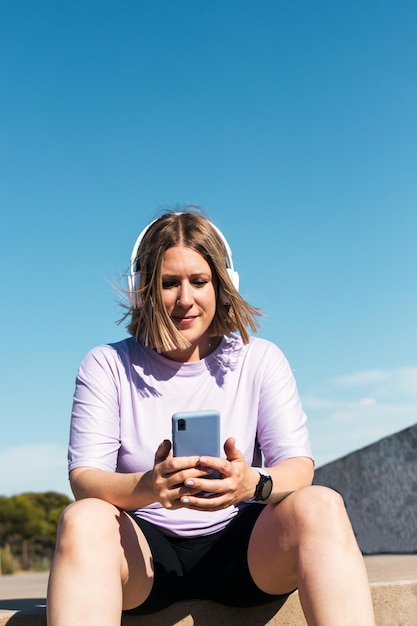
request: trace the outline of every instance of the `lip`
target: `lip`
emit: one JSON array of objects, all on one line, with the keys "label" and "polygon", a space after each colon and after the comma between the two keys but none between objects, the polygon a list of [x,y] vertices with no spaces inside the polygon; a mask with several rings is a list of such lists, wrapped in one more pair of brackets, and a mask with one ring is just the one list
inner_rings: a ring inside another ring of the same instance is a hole
[{"label": "lip", "polygon": [[198,317],[196,316],[172,316],[172,319],[176,324],[181,325],[189,325]]}]

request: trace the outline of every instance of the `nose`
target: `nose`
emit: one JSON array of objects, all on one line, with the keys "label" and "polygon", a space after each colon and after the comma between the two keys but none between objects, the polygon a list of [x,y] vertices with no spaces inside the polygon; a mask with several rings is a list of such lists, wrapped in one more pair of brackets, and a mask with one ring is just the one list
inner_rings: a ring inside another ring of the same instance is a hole
[{"label": "nose", "polygon": [[179,287],[177,297],[176,304],[184,308],[190,308],[193,304],[193,300],[192,287],[187,281],[186,283],[182,283]]}]

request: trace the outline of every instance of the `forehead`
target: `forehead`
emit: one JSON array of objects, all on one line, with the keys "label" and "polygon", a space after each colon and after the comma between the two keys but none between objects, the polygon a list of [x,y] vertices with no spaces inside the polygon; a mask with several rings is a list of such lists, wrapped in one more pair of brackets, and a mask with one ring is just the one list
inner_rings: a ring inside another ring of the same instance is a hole
[{"label": "forehead", "polygon": [[166,250],[162,262],[162,273],[175,272],[199,273],[203,272],[211,274],[210,266],[201,254],[195,250],[191,248],[183,246],[175,246]]}]

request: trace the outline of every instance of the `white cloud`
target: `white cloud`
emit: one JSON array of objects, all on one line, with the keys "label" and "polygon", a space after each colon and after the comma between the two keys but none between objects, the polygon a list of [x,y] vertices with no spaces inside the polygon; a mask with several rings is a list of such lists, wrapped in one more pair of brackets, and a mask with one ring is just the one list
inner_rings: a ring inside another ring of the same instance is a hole
[{"label": "white cloud", "polygon": [[35,492],[55,491],[72,497],[68,481],[67,464],[67,447],[51,444],[33,444],[3,448],[0,452],[0,495],[8,496],[30,491]]},{"label": "white cloud", "polygon": [[380,370],[370,370],[366,371],[361,371],[331,379],[331,380],[336,386],[347,387],[358,387],[367,386],[385,381],[390,375],[388,371]]},{"label": "white cloud", "polygon": [[402,368],[387,370],[371,370],[358,372],[345,376],[337,377],[328,382],[337,388],[354,389],[365,388],[371,390],[371,395],[374,394],[381,396],[396,394],[404,394],[417,400],[417,367],[406,367]]},{"label": "white cloud", "polygon": [[318,466],[334,460],[377,441],[382,438],[395,433],[417,422],[417,367],[386,370],[373,370],[358,372],[326,381],[311,394],[303,397],[304,406],[309,417],[309,424],[312,444]]},{"label": "white cloud", "polygon": [[333,409],[339,407],[340,403],[334,400],[331,400],[327,398],[318,397],[313,395],[303,395],[303,403],[304,407],[307,411],[311,410],[320,409]]}]

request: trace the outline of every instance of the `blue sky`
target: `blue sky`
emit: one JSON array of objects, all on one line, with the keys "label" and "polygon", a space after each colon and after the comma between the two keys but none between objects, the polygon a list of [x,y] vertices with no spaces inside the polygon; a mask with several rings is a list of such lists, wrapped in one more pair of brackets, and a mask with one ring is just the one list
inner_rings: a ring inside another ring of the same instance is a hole
[{"label": "blue sky", "polygon": [[74,379],[79,362],[92,346],[124,338],[125,328],[114,323],[121,315],[113,282],[122,282],[137,233],[166,206],[198,203],[227,236],[241,280],[241,294],[267,313],[259,334],[279,344],[292,364],[308,417],[318,466],[417,422],[417,244],[417,70],[417,4],[411,0],[377,1],[186,0],[100,1],[3,0],[0,4],[0,136],[1,269],[2,283],[2,401],[0,449],[0,494],[53,489],[67,494],[66,451]]}]

